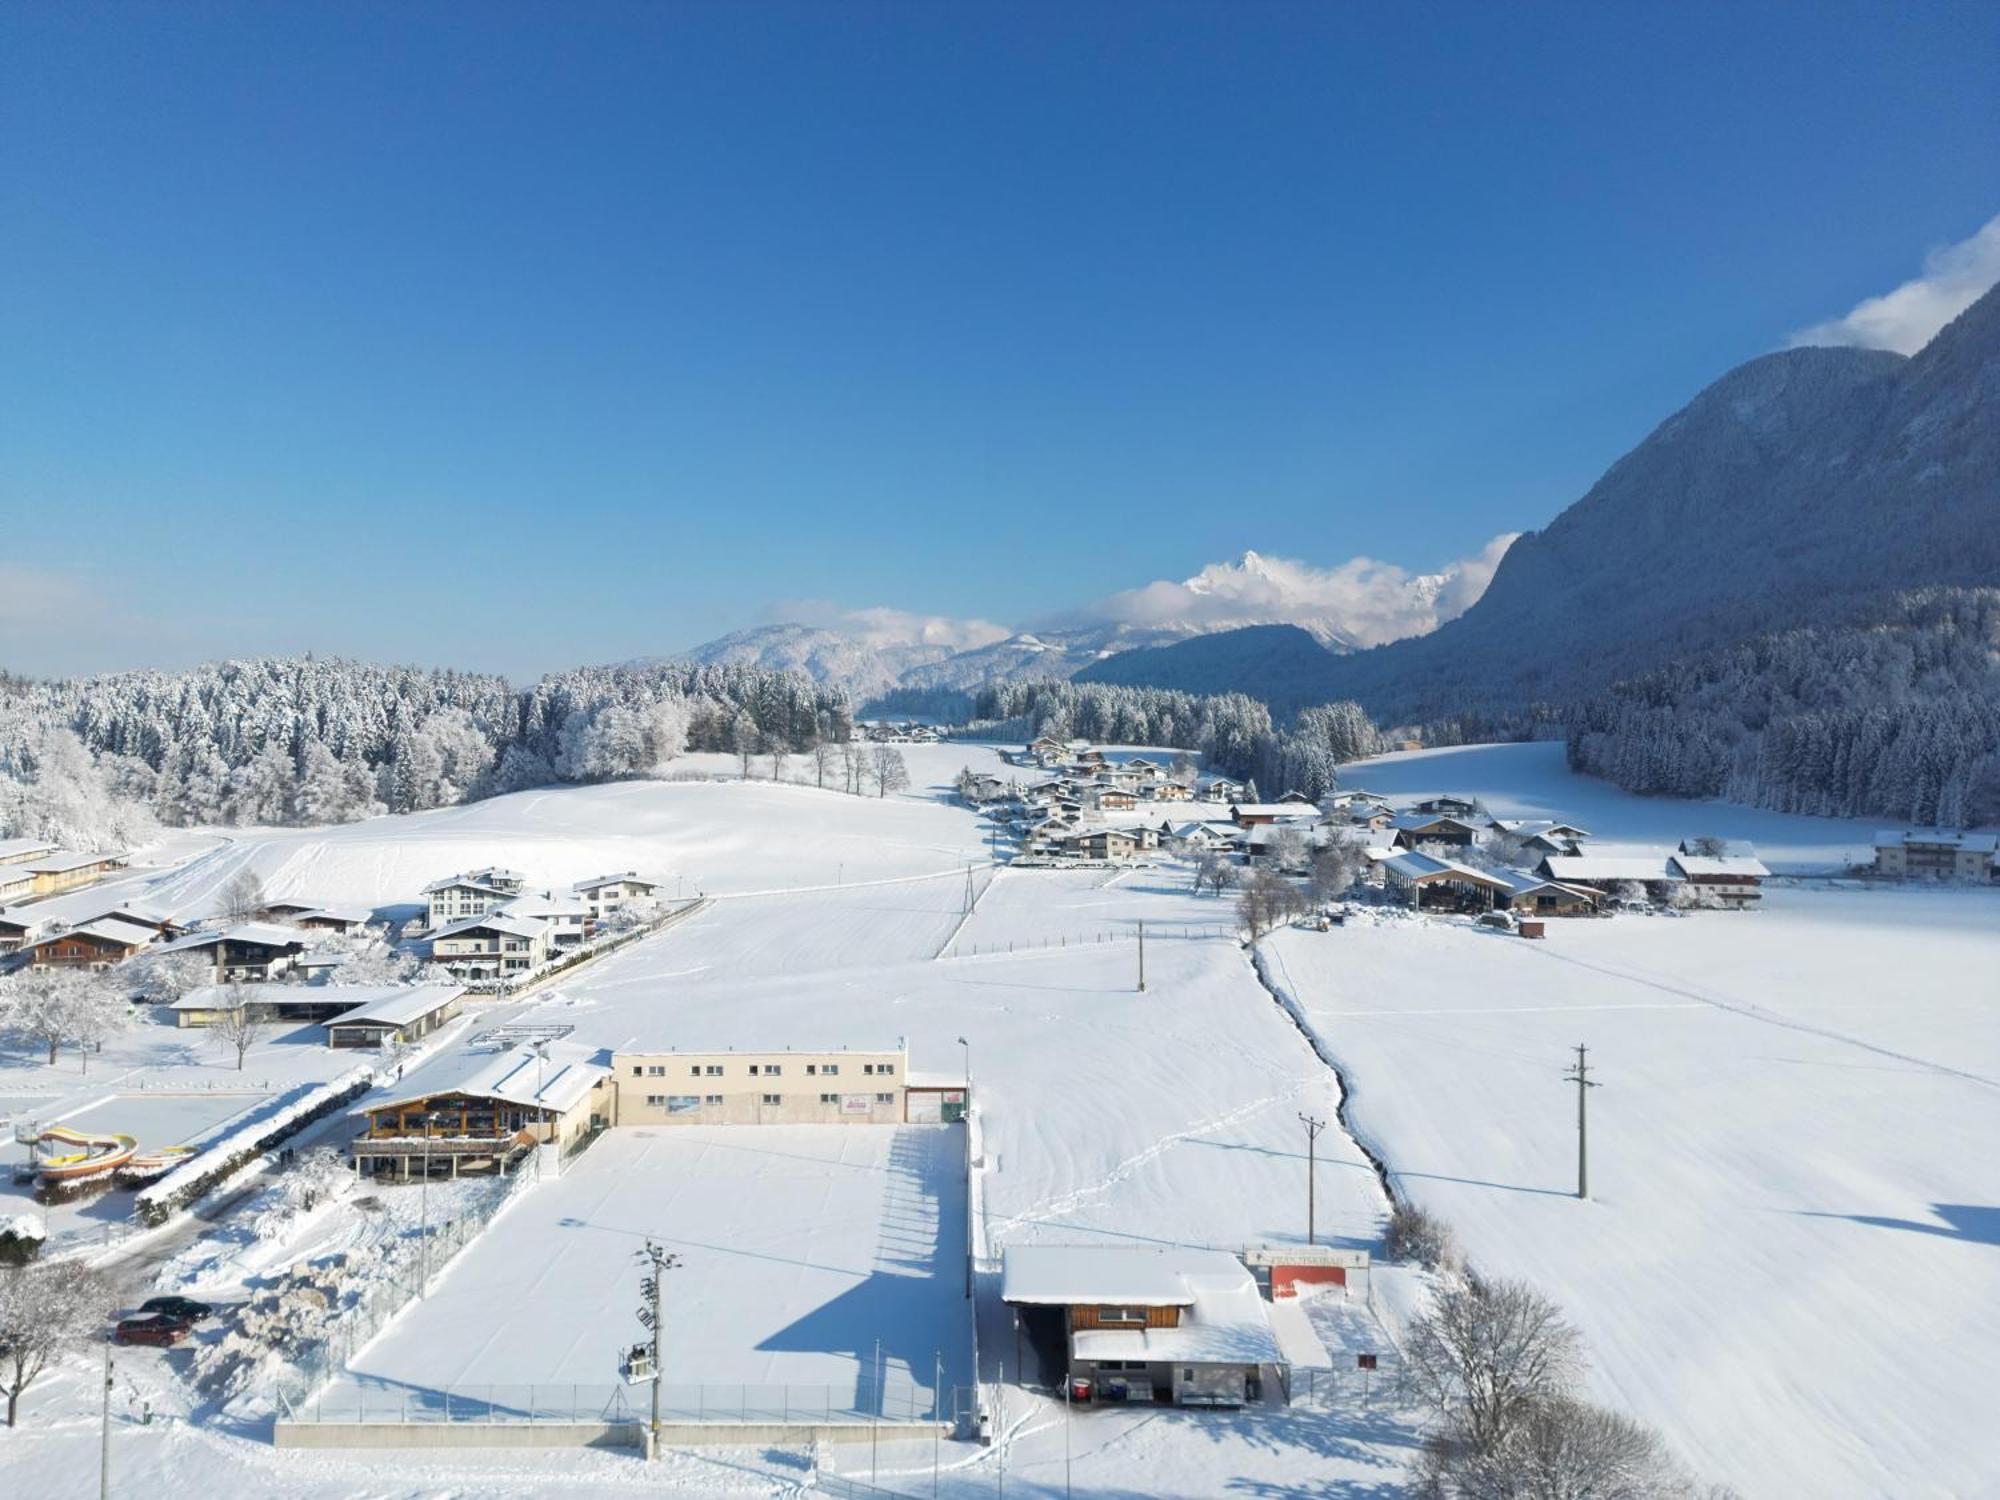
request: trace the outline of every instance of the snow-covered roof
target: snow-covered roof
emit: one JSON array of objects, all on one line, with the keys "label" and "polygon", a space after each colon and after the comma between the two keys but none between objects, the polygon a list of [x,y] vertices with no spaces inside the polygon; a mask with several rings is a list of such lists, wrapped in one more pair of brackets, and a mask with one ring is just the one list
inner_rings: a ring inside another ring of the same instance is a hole
[{"label": "snow-covered roof", "polygon": [[334,988],[276,982],[251,982],[204,985],[186,992],[167,1006],[174,1011],[230,1011],[247,1004],[307,1003],[329,1005],[358,1003],[373,995],[400,992],[405,986]]},{"label": "snow-covered roof", "polygon": [[99,853],[85,853],[73,851],[59,851],[52,854],[26,861],[22,867],[33,873],[59,874],[104,863],[123,862],[125,854],[115,852]]},{"label": "snow-covered roof", "polygon": [[410,1074],[395,1095],[365,1099],[351,1113],[365,1113],[448,1093],[496,1099],[521,1106],[567,1112],[612,1071],[594,1060],[595,1049],[572,1043],[547,1043],[548,1058],[544,1062],[531,1047],[512,1047],[497,1052],[457,1049]]},{"label": "snow-covered roof", "polygon": [[1701,856],[1683,853],[1672,856],[1669,863],[1691,879],[1706,877],[1718,877],[1762,879],[1769,876],[1769,870],[1755,856]]},{"label": "snow-covered roof", "polygon": [[502,898],[518,893],[484,880],[465,875],[457,875],[438,880],[424,887],[422,894],[429,895],[452,889],[468,889]]},{"label": "snow-covered roof", "polygon": [[359,925],[365,925],[374,918],[374,909],[364,905],[314,906],[299,912],[294,920],[299,922],[319,920]]},{"label": "snow-covered roof", "polygon": [[439,929],[432,934],[432,941],[456,936],[473,930],[488,929],[514,936],[533,939],[545,931],[548,924],[533,917],[523,916],[497,909],[487,913],[462,919]]},{"label": "snow-covered roof", "polygon": [[93,937],[106,941],[143,946],[153,941],[158,935],[157,929],[127,918],[108,915],[83,923],[69,925],[62,932],[43,937],[40,941],[45,942],[73,936]]},{"label": "snow-covered roof", "polygon": [[0,839],[0,862],[11,862],[36,855],[53,853],[58,845],[48,840],[30,838]]},{"label": "snow-covered roof", "polygon": [[1507,888],[1507,883],[1499,879],[1495,873],[1413,850],[1401,850],[1381,860],[1382,867],[1410,881],[1417,882],[1432,880],[1461,880],[1493,888]]},{"label": "snow-covered roof", "polygon": [[362,1002],[332,1019],[327,1025],[378,1024],[388,1027],[399,1027],[433,1013],[466,993],[463,986],[439,983],[426,983],[410,986],[354,987]]},{"label": "snow-covered roof", "polygon": [[1255,804],[1234,804],[1231,808],[1232,815],[1238,817],[1248,816],[1287,819],[1299,818],[1316,819],[1320,816],[1319,809],[1311,804],[1287,803],[1259,803]]},{"label": "snow-covered roof", "polygon": [[1588,831],[1559,821],[1539,819],[1495,819],[1493,826],[1511,836],[1523,840],[1554,835],[1561,835],[1576,839],[1589,838]]},{"label": "snow-covered roof", "polygon": [[1518,896],[1542,889],[1553,889],[1590,900],[1597,900],[1597,893],[1589,888],[1568,885],[1535,873],[1514,868],[1500,868],[1486,872],[1504,884],[1512,895]]},{"label": "snow-covered roof", "polygon": [[1676,880],[1680,878],[1662,855],[1586,853],[1574,855],[1549,855],[1542,863],[1551,878],[1566,882],[1638,881],[1649,882]]},{"label": "snow-covered roof", "polygon": [[217,930],[192,933],[163,945],[161,952],[189,951],[214,946],[223,942],[298,947],[302,946],[302,936],[296,929],[272,923],[248,922]]},{"label": "snow-covered roof", "polygon": [[1470,829],[1476,829],[1482,826],[1473,816],[1445,813],[1402,812],[1393,816],[1388,826],[1399,831],[1411,831],[1447,823]]},{"label": "snow-covered roof", "polygon": [[1066,1306],[1093,1304],[1185,1308],[1179,1327],[1081,1330],[1074,1336],[1076,1356],[1090,1360],[1131,1359],[1166,1362],[1265,1364],[1284,1360],[1255,1281],[1239,1259],[1227,1252],[1189,1247],[1092,1246],[1010,1246],[1003,1255],[1002,1301],[1017,1305]]},{"label": "snow-covered roof", "polygon": [[576,892],[581,893],[615,884],[627,883],[658,889],[666,883],[663,878],[645,875],[635,871],[625,871],[593,877],[575,882],[571,889]]},{"label": "snow-covered roof", "polygon": [[538,919],[557,917],[588,917],[591,908],[589,902],[579,895],[557,895],[549,893],[538,893],[514,898],[498,909],[498,914]]},{"label": "snow-covered roof", "polygon": [[1956,848],[1967,852],[1993,854],[2000,851],[2000,833],[1941,829],[1879,830],[1875,837],[1876,847],[1895,847],[1913,845]]}]

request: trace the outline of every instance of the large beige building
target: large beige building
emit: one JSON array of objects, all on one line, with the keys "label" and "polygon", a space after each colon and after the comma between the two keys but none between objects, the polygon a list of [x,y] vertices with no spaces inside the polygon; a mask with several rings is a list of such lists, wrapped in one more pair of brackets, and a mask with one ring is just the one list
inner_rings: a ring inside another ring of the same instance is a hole
[{"label": "large beige building", "polygon": [[900,1123],[907,1118],[908,1059],[906,1047],[893,1050],[773,1051],[635,1051],[614,1053],[612,1070],[616,1091],[615,1120],[619,1126],[670,1124],[743,1124]]}]

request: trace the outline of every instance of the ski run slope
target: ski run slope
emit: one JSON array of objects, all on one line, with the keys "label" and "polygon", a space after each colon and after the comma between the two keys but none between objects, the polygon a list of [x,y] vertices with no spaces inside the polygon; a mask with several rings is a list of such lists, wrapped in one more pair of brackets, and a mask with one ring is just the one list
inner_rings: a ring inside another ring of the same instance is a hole
[{"label": "ski run slope", "polygon": [[[2000,1034],[1991,1015],[2000,965],[2000,893],[1855,889],[1808,882],[1769,888],[1765,911],[1551,923],[1543,944],[1403,916],[1271,939],[1265,968],[1354,1087],[1346,1111],[1406,1192],[1450,1218],[1479,1270],[1526,1277],[1558,1300],[1587,1336],[1598,1398],[1656,1424],[1699,1471],[1754,1496],[1972,1495],[2000,1490],[1984,1407],[1999,1328]],[[1333,1118],[1339,1082],[1233,940],[1229,902],[1190,893],[1187,870],[992,870],[983,825],[945,795],[960,765],[1010,774],[984,746],[907,747],[914,787],[884,800],[768,783],[637,783],[527,793],[459,809],[322,830],[245,831],[128,886],[188,916],[248,867],[276,894],[391,906],[451,870],[500,861],[547,885],[626,867],[679,877],[717,898],[696,917],[467,1023],[561,1022],[598,1047],[909,1047],[914,1074],[974,1081],[982,1165],[969,1227],[986,1284],[1008,1244],[1242,1244],[1304,1238],[1304,1114]],[[871,1324],[901,1320],[895,1358],[916,1378],[937,1351],[965,1365],[950,1306],[913,1284],[875,1301],[886,1255],[899,1279],[957,1284],[961,1231],[953,1186],[917,1171],[919,1214],[872,1208],[874,1144],[797,1142],[844,1158],[825,1166],[775,1159],[731,1192],[728,1152],[691,1133],[599,1142],[563,1181],[536,1188],[447,1272],[433,1304],[392,1327],[357,1363],[380,1382],[584,1380],[631,1332],[608,1241],[653,1231],[680,1241],[703,1312],[679,1322],[667,1378],[851,1380]],[[1409,1414],[1342,1384],[1320,1402],[1242,1412],[1081,1413],[1021,1391],[1009,1325],[982,1307],[980,1377],[1006,1383],[995,1446],[944,1445],[941,1494],[1013,1492],[1174,1496],[1400,1494],[1418,1435]],[[160,1355],[129,1350],[121,1377],[154,1395],[165,1420],[114,1431],[117,1472],[163,1495],[238,1492],[282,1495],[796,1494],[813,1486],[813,1458],[794,1451],[675,1454],[649,1472],[627,1456],[278,1453],[193,1412]],[[1664,848],[1694,833],[1749,839],[1780,869],[1838,869],[1867,847],[1866,826],[1632,797],[1565,771],[1559,746],[1511,744],[1385,757],[1351,769],[1345,781],[1405,799],[1433,791],[1481,796],[1495,813],[1565,817],[1608,841]],[[6,1459],[28,1493],[65,1494],[95,1462],[95,1387],[81,1362],[35,1394]],[[1336,1125],[1318,1141],[1317,1231],[1330,1244],[1372,1245],[1387,1208],[1370,1164]],[[1574,1200],[1574,1094],[1560,1079],[1578,1041],[1593,1048],[1593,1202]],[[1333,1373],[1384,1338],[1358,1301],[1308,1309]],[[880,1479],[893,1493],[930,1494],[931,1445],[884,1444]],[[816,1193],[829,1218],[788,1248],[784,1217]],[[1376,1288],[1386,1312],[1422,1295],[1417,1279],[1385,1271]],[[754,1318],[717,1316],[712,1297],[750,1297]],[[869,1186],[849,1202],[818,1178],[851,1174]],[[820,1455],[866,1479],[867,1457]],[[35,1092],[79,1086],[32,1070]],[[730,1264],[768,1255],[741,1284]]]}]

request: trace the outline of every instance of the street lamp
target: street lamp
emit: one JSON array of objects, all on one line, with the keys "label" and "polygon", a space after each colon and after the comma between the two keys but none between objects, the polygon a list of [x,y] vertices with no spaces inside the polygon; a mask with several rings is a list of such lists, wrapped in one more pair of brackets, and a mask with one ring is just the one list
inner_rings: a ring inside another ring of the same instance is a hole
[{"label": "street lamp", "polygon": [[965,1051],[964,1062],[966,1099],[967,1107],[971,1106],[971,1096],[972,1078],[970,1042],[962,1035],[957,1038],[957,1042]]},{"label": "street lamp", "polygon": [[422,1155],[422,1182],[420,1190],[420,1255],[420,1282],[418,1293],[420,1298],[427,1297],[430,1263],[430,1235],[428,1215],[428,1186],[430,1177],[429,1164],[433,1126],[446,1118],[442,1111],[426,1111],[422,1117],[424,1128],[424,1145]]}]

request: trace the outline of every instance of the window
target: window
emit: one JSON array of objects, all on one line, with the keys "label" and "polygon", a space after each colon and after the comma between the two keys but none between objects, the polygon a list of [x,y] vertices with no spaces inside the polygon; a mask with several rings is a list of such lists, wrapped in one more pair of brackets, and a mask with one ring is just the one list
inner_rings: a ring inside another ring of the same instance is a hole
[{"label": "window", "polygon": [[660,1077],[664,1076],[665,1070],[664,1065],[647,1065],[647,1076]]},{"label": "window", "polygon": [[721,1105],[724,1097],[720,1094],[709,1094],[704,1096],[704,1104],[709,1105]]},{"label": "window", "polygon": [[698,1064],[690,1066],[690,1075],[698,1077],[702,1075],[702,1066]]},{"label": "window", "polygon": [[780,1076],[782,1072],[782,1066],[774,1064],[766,1064],[764,1070],[766,1076]]},{"label": "window", "polygon": [[642,1076],[642,1067],[635,1065],[631,1068],[632,1076],[637,1077]]},{"label": "window", "polygon": [[647,1094],[646,1100],[648,1107],[659,1108],[666,1108],[667,1096],[660,1094]]},{"label": "window", "polygon": [[895,1099],[895,1095],[891,1092],[880,1092],[875,1095],[875,1099],[878,1104],[892,1104]]},{"label": "window", "polygon": [[759,1065],[752,1064],[748,1066],[748,1072],[749,1076],[754,1077],[759,1076]]},{"label": "window", "polygon": [[839,1065],[835,1064],[828,1064],[823,1067],[822,1072],[827,1076],[837,1076],[839,1072]]},{"label": "window", "polygon": [[837,1093],[821,1093],[819,1096],[819,1102],[823,1105],[833,1105],[838,1104],[840,1097]]},{"label": "window", "polygon": [[808,1076],[814,1076],[817,1072],[816,1066],[808,1063],[805,1067],[805,1074]]},{"label": "window", "polygon": [[782,1095],[771,1093],[766,1093],[761,1095],[761,1103],[768,1106],[776,1106],[781,1104],[782,1100]]},{"label": "window", "polygon": [[1145,1312],[1143,1308],[1123,1306],[1099,1306],[1097,1310],[1098,1322],[1103,1325],[1118,1325],[1143,1326],[1145,1322]]},{"label": "window", "polygon": [[707,1065],[704,1070],[706,1076],[715,1077],[719,1077],[723,1075],[724,1070],[722,1065]]}]

